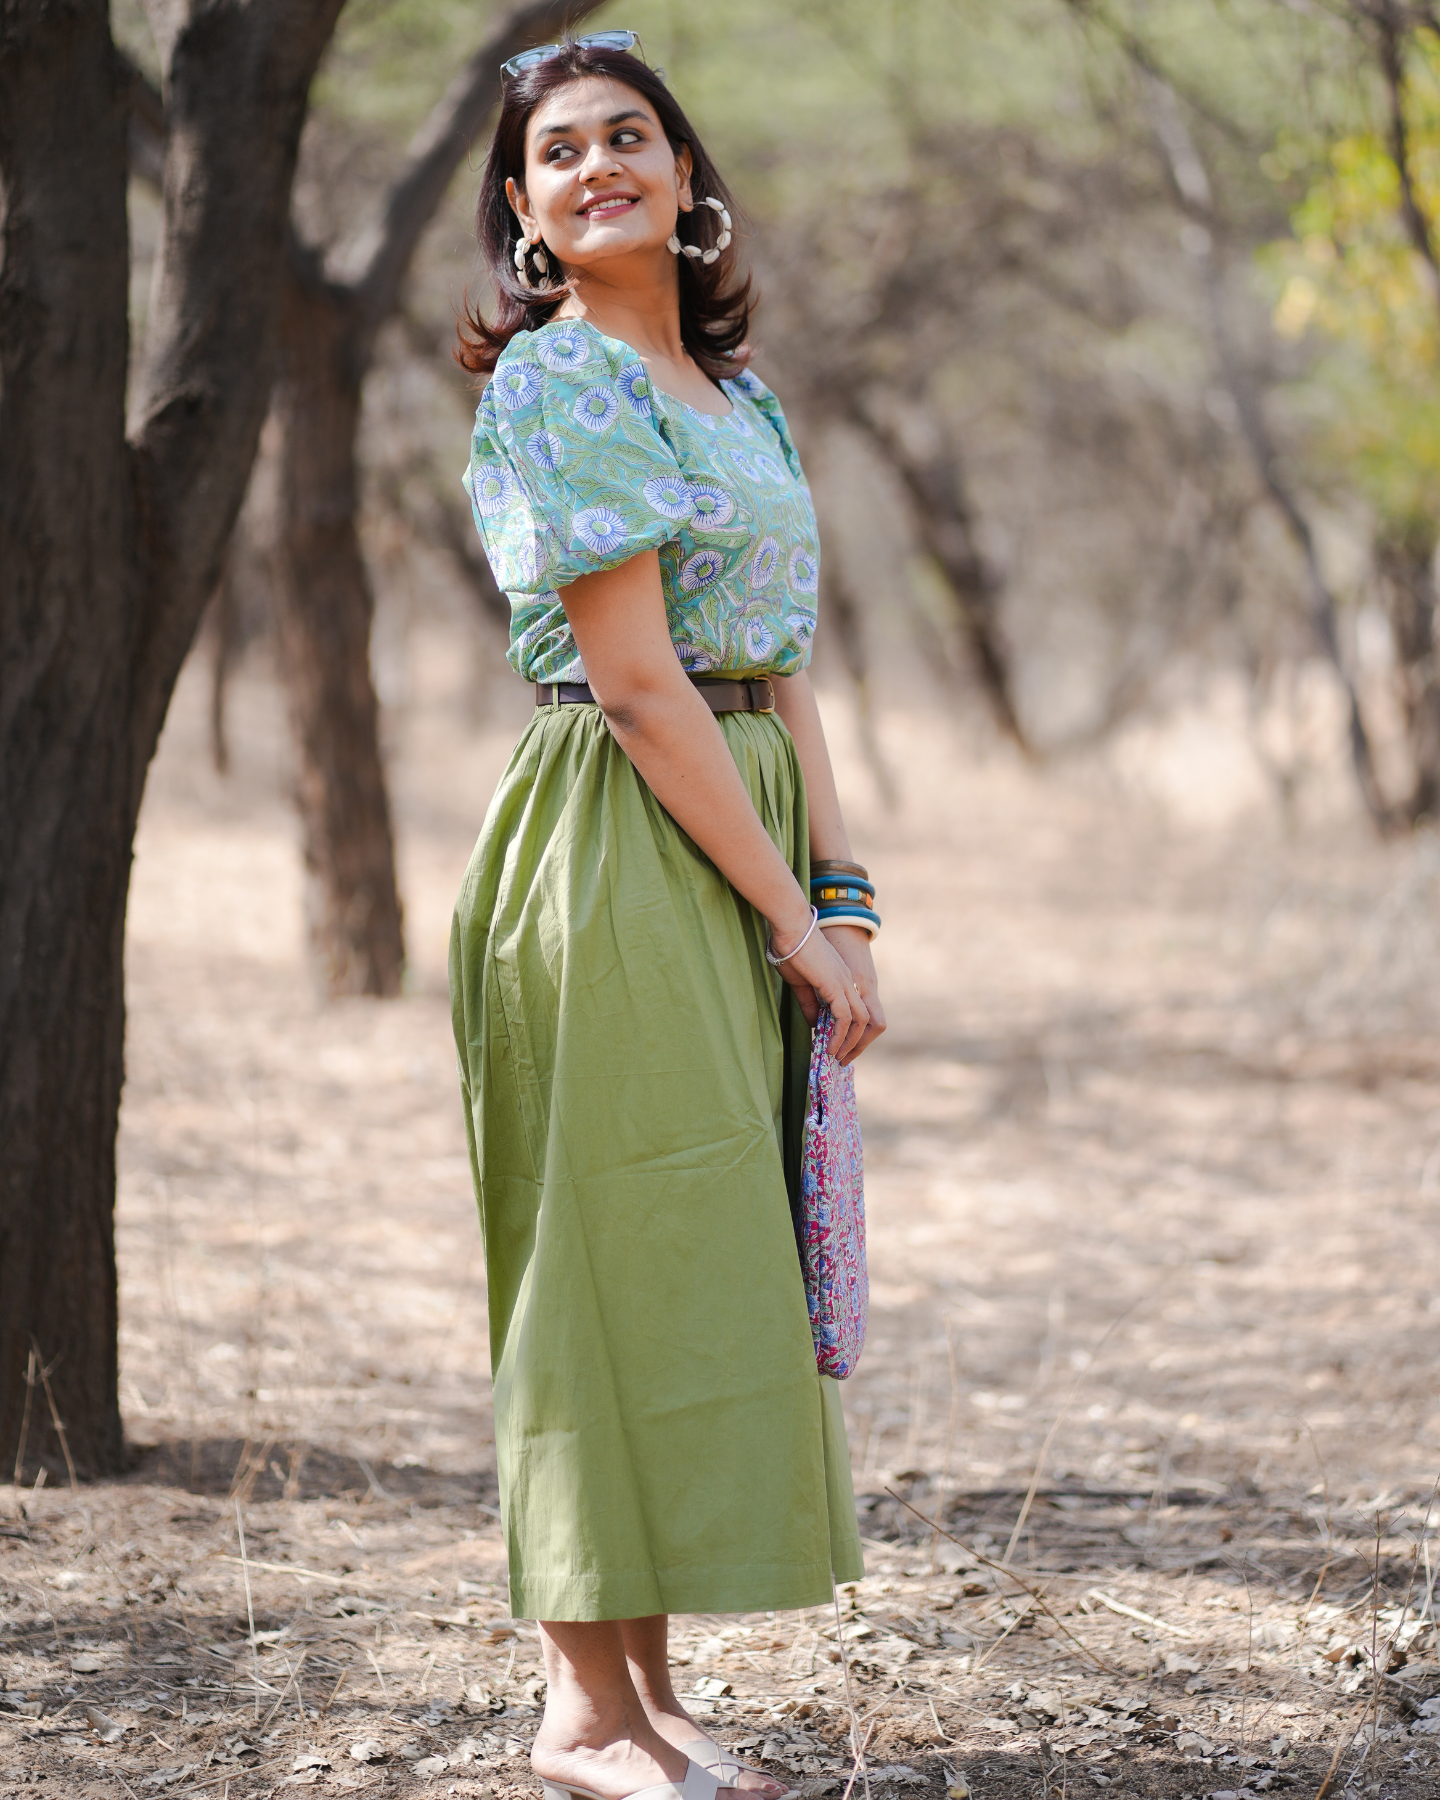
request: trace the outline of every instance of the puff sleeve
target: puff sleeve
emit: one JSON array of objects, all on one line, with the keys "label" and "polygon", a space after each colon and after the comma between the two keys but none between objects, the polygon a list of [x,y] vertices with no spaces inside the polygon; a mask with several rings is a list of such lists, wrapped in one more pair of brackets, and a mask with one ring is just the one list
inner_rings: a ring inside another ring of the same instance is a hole
[{"label": "puff sleeve", "polygon": [[562,321],[514,338],[502,356],[477,411],[467,483],[486,553],[499,587],[513,595],[546,595],[584,574],[615,566],[676,536],[676,521],[690,517],[694,502],[655,414],[646,370],[626,347],[574,321]]}]

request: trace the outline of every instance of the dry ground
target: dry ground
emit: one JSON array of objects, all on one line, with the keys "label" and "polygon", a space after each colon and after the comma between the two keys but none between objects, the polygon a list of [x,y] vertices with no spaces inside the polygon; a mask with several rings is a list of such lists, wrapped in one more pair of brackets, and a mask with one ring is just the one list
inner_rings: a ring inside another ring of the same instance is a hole
[{"label": "dry ground", "polygon": [[[868,1355],[846,1392],[869,1573],[833,1613],[676,1622],[687,1688],[724,1736],[816,1796],[845,1793],[857,1716],[870,1794],[1199,1796],[1293,1792],[1440,1794],[1440,1672],[1428,1605],[1440,1563],[1429,1499],[1440,1463],[1440,1317],[1437,867],[1433,844],[1380,848],[1341,815],[1285,842],[1265,815],[1226,804],[1226,757],[1190,756],[1165,806],[1114,775],[1148,767],[1154,746],[1060,779],[977,758],[936,718],[887,716],[882,731],[905,788],[899,812],[874,800],[840,699],[832,708],[861,853],[881,880],[890,1035],[863,1065],[874,1305]],[[130,1055],[121,1149],[122,1395],[139,1464],[123,1483],[0,1492],[0,1794],[256,1797],[282,1790],[521,1795],[541,1689],[534,1627],[508,1619],[496,1519],[484,1293],[443,992],[447,908],[524,703],[490,673],[477,723],[475,647],[454,624],[414,626],[389,713],[414,973],[402,1003],[317,1005],[302,965],[299,880],[277,703],[259,668],[235,690],[236,773],[221,783],[205,760],[203,677],[187,673],[153,778],[139,845],[130,931]]]}]

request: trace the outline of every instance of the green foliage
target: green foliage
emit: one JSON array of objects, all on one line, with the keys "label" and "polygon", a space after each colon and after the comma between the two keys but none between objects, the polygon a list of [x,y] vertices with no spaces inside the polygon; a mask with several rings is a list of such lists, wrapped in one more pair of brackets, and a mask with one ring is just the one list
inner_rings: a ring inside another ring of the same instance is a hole
[{"label": "green foliage", "polygon": [[[1270,247],[1261,261],[1275,297],[1273,321],[1280,336],[1298,341],[1313,332],[1324,347],[1299,396],[1315,430],[1314,449],[1332,477],[1357,488],[1386,521],[1440,514],[1440,299],[1434,277],[1405,224],[1401,183],[1388,135],[1378,123],[1360,123],[1312,146],[1293,135],[1282,138],[1266,167],[1278,181],[1305,174],[1305,192],[1291,214],[1292,237]],[[1428,220],[1440,217],[1440,46],[1428,35],[1412,42],[1406,68],[1404,109],[1415,197]],[[1369,110],[1383,120],[1383,97],[1376,95]]]}]

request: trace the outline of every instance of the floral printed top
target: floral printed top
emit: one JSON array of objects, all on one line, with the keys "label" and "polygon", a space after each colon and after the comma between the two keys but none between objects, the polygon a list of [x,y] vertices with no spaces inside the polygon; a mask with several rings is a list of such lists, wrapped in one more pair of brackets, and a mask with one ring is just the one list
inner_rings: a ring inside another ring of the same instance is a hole
[{"label": "floral printed top", "polygon": [[653,389],[634,350],[583,321],[562,320],[514,337],[503,352],[478,408],[466,481],[491,569],[512,604],[510,662],[529,682],[584,681],[583,667],[556,589],[586,573],[616,565],[656,547],[672,642],[686,671],[797,673],[807,665],[816,619],[818,536],[810,493],[778,402],[755,375],[745,370],[720,384],[733,409],[726,417],[707,415]]}]

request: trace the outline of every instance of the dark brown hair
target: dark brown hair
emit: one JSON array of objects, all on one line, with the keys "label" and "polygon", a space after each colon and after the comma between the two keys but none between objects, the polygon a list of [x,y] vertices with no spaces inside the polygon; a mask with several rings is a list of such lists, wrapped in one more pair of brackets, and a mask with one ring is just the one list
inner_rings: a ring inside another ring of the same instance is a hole
[{"label": "dark brown hair", "polygon": [[[720,232],[720,216],[702,201],[713,196],[734,213],[736,205],[690,123],[660,75],[631,53],[567,40],[561,51],[505,82],[499,118],[482,178],[477,210],[477,240],[496,295],[494,322],[487,323],[478,307],[467,302],[460,323],[456,360],[474,375],[489,375],[512,336],[545,324],[569,291],[564,286],[532,291],[519,282],[513,260],[520,227],[506,195],[507,177],[525,191],[525,137],[532,113],[549,92],[583,77],[608,77],[629,86],[651,104],[675,153],[687,145],[692,157],[691,187],[696,209],[680,214],[675,231],[681,242],[712,248]],[[733,375],[742,363],[751,307],[751,281],[736,279],[737,254],[733,244],[709,265],[683,254],[677,259],[682,343],[696,363],[713,380]],[[553,274],[558,274],[553,253],[548,257]]]}]

